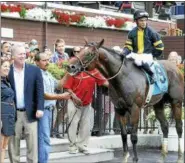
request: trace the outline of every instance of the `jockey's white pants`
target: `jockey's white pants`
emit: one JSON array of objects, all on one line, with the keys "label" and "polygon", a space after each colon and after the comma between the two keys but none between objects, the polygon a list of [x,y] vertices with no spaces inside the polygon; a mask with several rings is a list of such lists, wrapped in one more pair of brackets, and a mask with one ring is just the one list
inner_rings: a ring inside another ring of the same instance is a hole
[{"label": "jockey's white pants", "polygon": [[[69,100],[68,103],[68,109],[67,113],[68,117],[68,123],[72,122],[71,123],[68,129],[68,138],[70,142],[71,145],[75,145],[79,147],[86,145],[87,147],[91,133],[91,119],[90,121],[91,115],[91,109],[92,109],[91,105],[83,106],[84,107],[79,107],[77,108],[74,104],[72,100]],[[77,136],[78,122],[79,124],[79,129],[78,134]]]},{"label": "jockey's white pants", "polygon": [[150,67],[154,61],[153,59],[153,55],[151,54],[144,54],[146,53],[141,54],[133,53],[134,52],[130,53],[130,54],[126,56],[126,58],[130,58],[134,59],[134,63],[138,66],[140,66],[144,63],[147,63]]}]

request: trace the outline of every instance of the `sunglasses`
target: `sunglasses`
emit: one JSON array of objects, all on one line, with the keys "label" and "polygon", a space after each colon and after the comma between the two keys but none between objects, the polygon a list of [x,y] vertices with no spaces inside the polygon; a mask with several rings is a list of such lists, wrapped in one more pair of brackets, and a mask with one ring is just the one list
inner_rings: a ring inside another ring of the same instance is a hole
[{"label": "sunglasses", "polygon": [[72,51],[75,53],[79,53],[81,51]]}]

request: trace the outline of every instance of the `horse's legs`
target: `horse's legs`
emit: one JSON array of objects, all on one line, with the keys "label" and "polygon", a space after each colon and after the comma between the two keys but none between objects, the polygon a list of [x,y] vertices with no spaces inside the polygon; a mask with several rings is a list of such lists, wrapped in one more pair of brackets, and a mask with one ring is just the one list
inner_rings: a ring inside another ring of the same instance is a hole
[{"label": "horse's legs", "polygon": [[132,129],[131,137],[131,141],[133,145],[133,153],[134,155],[133,162],[137,162],[138,161],[137,150],[136,146],[137,144],[138,139],[137,132],[137,127],[138,123],[134,125]]},{"label": "horse's legs", "polygon": [[121,131],[121,135],[123,144],[123,148],[124,152],[127,152],[128,150],[127,137],[127,133],[126,128],[124,122],[123,124],[124,119],[125,118],[121,117],[119,123]]},{"label": "horse's legs", "polygon": [[132,127],[131,136],[131,140],[133,147],[133,152],[134,156],[133,158],[133,162],[137,162],[136,163],[138,162],[137,150],[136,147],[138,139],[137,133],[139,118],[140,111],[137,105],[134,105],[131,112],[131,123]]},{"label": "horse's legs", "polygon": [[168,145],[168,123],[165,116],[164,111],[164,104],[162,100],[160,101],[162,102],[160,102],[155,105],[154,106],[155,114],[157,119],[159,120],[163,134],[162,150],[162,154],[163,158],[163,160],[168,152],[168,147],[167,149]]},{"label": "horse's legs", "polygon": [[182,114],[182,101],[172,101],[171,104],[174,117],[174,118],[176,122],[176,129],[178,136],[178,152],[180,158],[183,154],[182,145],[183,147],[182,136],[182,118],[181,120]]},{"label": "horse's legs", "polygon": [[121,135],[123,146],[124,155],[123,153],[124,158],[122,159],[124,159],[124,163],[126,163],[128,159],[129,155],[128,146],[127,141],[127,137],[126,122],[126,117],[120,117],[120,119],[119,123],[121,131]]}]

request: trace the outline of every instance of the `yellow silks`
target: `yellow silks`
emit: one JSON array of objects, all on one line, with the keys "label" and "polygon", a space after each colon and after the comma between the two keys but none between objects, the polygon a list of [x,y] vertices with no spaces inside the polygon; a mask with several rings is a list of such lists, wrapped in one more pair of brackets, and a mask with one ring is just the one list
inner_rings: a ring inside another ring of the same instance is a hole
[{"label": "yellow silks", "polygon": [[133,50],[132,46],[128,45],[123,46],[126,47],[130,50],[133,51]]},{"label": "yellow silks", "polygon": [[162,48],[156,48],[154,49],[160,50],[164,50],[164,47],[160,47]]},{"label": "yellow silks", "polygon": [[126,44],[131,45],[132,45],[132,42],[127,40],[126,43]]},{"label": "yellow silks", "polygon": [[144,50],[144,30],[138,30],[137,33],[137,37],[138,35],[137,40],[138,52],[136,53],[141,54],[142,54]]},{"label": "yellow silks", "polygon": [[162,42],[161,40],[157,41],[152,45],[156,46],[163,43]]}]

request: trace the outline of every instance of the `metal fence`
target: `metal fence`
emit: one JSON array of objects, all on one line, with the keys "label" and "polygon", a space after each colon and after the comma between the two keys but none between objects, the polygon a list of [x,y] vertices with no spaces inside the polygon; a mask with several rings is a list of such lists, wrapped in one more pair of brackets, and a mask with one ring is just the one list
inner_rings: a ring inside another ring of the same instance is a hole
[{"label": "metal fence", "polygon": [[[108,93],[108,92],[105,88],[97,87],[94,92],[93,103],[92,101],[91,123],[92,135],[99,136],[113,134],[120,134],[120,128],[117,115],[116,115],[114,110],[114,106],[109,98]],[[62,137],[67,133],[67,123],[68,125],[67,118],[67,100],[62,100],[64,101],[57,101],[56,109],[53,112],[53,121],[51,132],[51,136]],[[148,132],[153,133],[153,130],[154,131],[158,132],[158,128],[156,125],[156,123],[151,120],[147,120],[146,118],[149,113],[150,113],[152,109],[150,108],[145,108],[145,110],[142,109],[141,113],[140,114],[140,119],[138,127],[138,132],[141,133],[146,133]],[[128,123],[129,121],[129,116],[128,118]],[[129,126],[129,122],[127,125]]]}]

